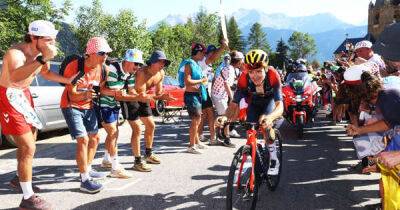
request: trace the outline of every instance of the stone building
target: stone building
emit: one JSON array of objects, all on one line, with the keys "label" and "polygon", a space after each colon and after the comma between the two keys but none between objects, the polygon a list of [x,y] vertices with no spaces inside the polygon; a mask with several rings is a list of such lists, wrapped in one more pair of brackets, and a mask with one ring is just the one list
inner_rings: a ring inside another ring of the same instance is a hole
[{"label": "stone building", "polygon": [[374,4],[371,0],[369,5],[368,18],[368,34],[372,34],[370,35],[375,39],[377,39],[386,26],[392,23],[396,22],[400,22],[400,0],[376,0]]}]

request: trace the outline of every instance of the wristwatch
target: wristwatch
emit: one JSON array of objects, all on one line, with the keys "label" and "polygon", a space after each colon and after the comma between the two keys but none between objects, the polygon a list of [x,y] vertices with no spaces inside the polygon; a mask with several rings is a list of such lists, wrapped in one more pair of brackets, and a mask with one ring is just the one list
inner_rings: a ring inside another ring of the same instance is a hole
[{"label": "wristwatch", "polygon": [[37,61],[42,65],[46,64],[47,63],[43,60],[43,56],[37,56],[35,60]]}]

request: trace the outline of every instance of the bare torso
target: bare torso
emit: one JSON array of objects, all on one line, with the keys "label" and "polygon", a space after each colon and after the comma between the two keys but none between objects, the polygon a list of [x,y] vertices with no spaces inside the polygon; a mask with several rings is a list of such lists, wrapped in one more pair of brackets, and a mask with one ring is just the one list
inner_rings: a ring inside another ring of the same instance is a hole
[{"label": "bare torso", "polygon": [[157,89],[162,88],[162,82],[165,74],[164,70],[159,71],[155,74],[151,74],[148,70],[149,70],[149,67],[144,67],[136,72],[135,89],[138,94],[147,92],[149,90],[153,87],[157,88],[156,89],[156,95],[157,93]]},{"label": "bare torso", "polygon": [[35,73],[31,75],[27,78],[23,80],[16,82],[11,82],[10,76],[13,71],[29,62],[31,62],[35,59],[37,55],[31,55],[27,46],[25,43],[21,43],[14,46],[9,49],[4,57],[2,69],[0,77],[0,85],[6,88],[12,87],[20,89],[28,88],[34,79],[36,75],[40,72],[41,67],[38,67],[35,71]]}]

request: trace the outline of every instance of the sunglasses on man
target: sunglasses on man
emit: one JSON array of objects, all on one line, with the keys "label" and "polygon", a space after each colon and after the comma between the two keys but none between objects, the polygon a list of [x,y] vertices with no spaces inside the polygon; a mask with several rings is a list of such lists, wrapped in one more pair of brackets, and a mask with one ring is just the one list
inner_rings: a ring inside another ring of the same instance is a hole
[{"label": "sunglasses on man", "polygon": [[144,65],[141,63],[134,62],[135,66],[142,67]]},{"label": "sunglasses on man", "polygon": [[108,53],[106,52],[101,51],[96,53],[97,55],[102,56],[108,55]]}]

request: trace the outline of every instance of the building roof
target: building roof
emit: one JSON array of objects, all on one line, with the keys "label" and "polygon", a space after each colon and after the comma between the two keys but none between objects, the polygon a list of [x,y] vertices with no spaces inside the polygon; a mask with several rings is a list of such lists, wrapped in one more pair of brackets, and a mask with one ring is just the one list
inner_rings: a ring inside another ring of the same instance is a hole
[{"label": "building roof", "polygon": [[351,43],[354,47],[356,43],[361,41],[364,40],[368,40],[372,42],[373,44],[375,41],[371,34],[367,34],[365,37],[355,38],[349,38],[344,40],[334,52],[334,54],[338,54],[346,51],[346,46],[345,48],[346,43]]}]

